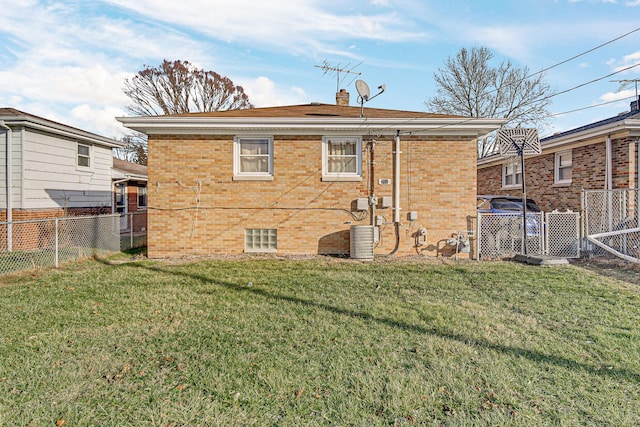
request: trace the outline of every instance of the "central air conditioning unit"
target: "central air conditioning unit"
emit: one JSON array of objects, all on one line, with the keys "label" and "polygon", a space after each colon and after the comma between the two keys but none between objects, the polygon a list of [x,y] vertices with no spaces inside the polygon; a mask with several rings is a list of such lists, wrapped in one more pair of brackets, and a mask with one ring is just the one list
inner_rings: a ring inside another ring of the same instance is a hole
[{"label": "central air conditioning unit", "polygon": [[350,258],[361,260],[374,260],[374,249],[375,227],[371,225],[355,225],[350,227]]}]

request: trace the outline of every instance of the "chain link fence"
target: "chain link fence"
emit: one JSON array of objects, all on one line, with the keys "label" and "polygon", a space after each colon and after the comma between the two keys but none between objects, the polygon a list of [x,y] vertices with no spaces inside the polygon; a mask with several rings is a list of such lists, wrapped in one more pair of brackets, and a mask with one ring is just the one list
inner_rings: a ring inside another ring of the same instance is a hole
[{"label": "chain link fence", "polygon": [[640,189],[618,189],[616,190],[586,190],[582,192],[582,205],[584,213],[583,226],[587,249],[591,257],[611,257],[615,256],[633,262],[640,263]]},{"label": "chain link fence", "polygon": [[[0,274],[4,274],[45,267],[57,267],[61,264],[94,256],[116,252],[146,245],[146,213],[130,213],[124,215],[116,214],[110,215],[66,217],[48,219],[0,222]],[[135,227],[136,223],[144,223],[144,227]],[[122,233],[123,228],[128,230]]]},{"label": "chain link fence", "polygon": [[526,241],[524,237],[523,215],[519,213],[478,213],[478,259],[499,259],[525,253],[529,255],[544,255],[568,258],[576,258],[580,256],[580,216],[578,212],[553,212],[545,213],[539,212],[527,214],[527,226]]}]

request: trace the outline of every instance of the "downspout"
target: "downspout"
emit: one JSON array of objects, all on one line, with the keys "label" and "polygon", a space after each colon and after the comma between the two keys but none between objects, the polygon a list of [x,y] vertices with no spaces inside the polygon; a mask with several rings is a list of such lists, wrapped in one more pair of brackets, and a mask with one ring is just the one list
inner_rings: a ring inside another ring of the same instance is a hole
[{"label": "downspout", "polygon": [[375,195],[375,147],[376,141],[372,138],[370,145],[370,152],[369,175],[369,195],[371,215],[370,222],[371,226],[376,226],[375,220],[376,210],[376,205],[372,202]]},{"label": "downspout", "polygon": [[605,189],[607,192],[607,196],[608,200],[607,204],[608,208],[608,214],[607,212],[609,223],[609,230],[613,230],[613,210],[612,203],[613,195],[610,190],[612,190],[612,146],[611,139],[610,135],[607,135],[606,142],[606,164]]},{"label": "downspout", "polygon": [[115,200],[116,195],[115,193],[117,184],[129,181],[131,179],[128,177],[126,178],[121,179],[113,181],[112,182],[112,188],[113,194],[111,198],[112,210],[112,214],[114,214],[116,209],[116,205]]},{"label": "downspout", "polygon": [[605,170],[606,174],[605,179],[605,190],[612,190],[612,146],[611,139],[610,135],[607,135],[606,144],[606,161]]},{"label": "downspout", "polygon": [[394,249],[388,255],[393,255],[398,251],[400,242],[400,189],[400,156],[401,152],[400,147],[400,131],[398,130],[394,139],[394,148],[393,152],[394,156],[393,172],[394,176],[393,181],[394,181],[393,196],[394,225],[396,240]]},{"label": "downspout", "polygon": [[7,223],[6,232],[7,252],[12,252],[12,225],[8,223],[12,222],[12,212],[13,208],[12,197],[12,165],[11,146],[12,132],[11,128],[7,126],[3,120],[0,120],[0,127],[4,128],[6,131],[6,219]]},{"label": "downspout", "polygon": [[[635,185],[636,189],[640,189],[640,138],[636,138],[636,151],[637,155],[636,168],[636,181]],[[639,211],[639,216],[640,214],[640,208]]]}]

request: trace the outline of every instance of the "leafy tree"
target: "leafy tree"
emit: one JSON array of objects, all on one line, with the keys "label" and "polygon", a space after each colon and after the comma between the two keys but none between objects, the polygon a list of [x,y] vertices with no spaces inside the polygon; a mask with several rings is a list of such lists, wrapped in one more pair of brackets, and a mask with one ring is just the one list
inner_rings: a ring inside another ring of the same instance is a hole
[{"label": "leafy tree", "polygon": [[[476,117],[506,118],[508,127],[536,127],[543,126],[549,113],[547,109],[554,92],[546,82],[543,73],[530,74],[528,67],[517,68],[510,61],[502,62],[495,68],[489,63],[494,56],[489,49],[484,47],[470,49],[462,48],[455,57],[449,57],[445,62],[444,68],[440,68],[434,75],[437,95],[424,102],[429,110],[437,113]],[[496,152],[495,135],[478,141],[478,157],[484,157]]]},{"label": "leafy tree", "polygon": [[125,79],[123,91],[132,100],[132,104],[127,107],[130,112],[139,115],[166,115],[193,112],[205,112],[249,108],[253,107],[241,86],[236,86],[230,79],[215,72],[199,69],[187,61],[165,61],[157,67],[147,66],[130,79]]}]

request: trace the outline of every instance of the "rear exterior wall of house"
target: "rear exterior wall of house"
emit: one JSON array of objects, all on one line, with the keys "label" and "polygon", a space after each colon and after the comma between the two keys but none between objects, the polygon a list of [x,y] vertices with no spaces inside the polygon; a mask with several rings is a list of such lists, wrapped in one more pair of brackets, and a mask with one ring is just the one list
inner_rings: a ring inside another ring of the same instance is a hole
[{"label": "rear exterior wall of house", "polygon": [[[371,157],[370,144],[364,138],[362,145],[362,180],[358,182],[322,181],[322,136],[273,136],[273,181],[233,181],[233,137],[177,136],[166,135],[149,137],[148,181],[149,187],[148,232],[148,255],[152,257],[241,253],[245,251],[245,229],[275,229],[277,234],[277,254],[349,254],[350,226],[355,225],[370,225],[371,218],[355,211],[355,200],[371,195],[370,185],[376,197],[393,196],[393,138],[379,139],[375,145],[375,166],[372,179],[369,168]],[[474,224],[476,187],[475,140],[469,138],[431,137],[427,140],[411,137],[401,137],[401,222],[397,255],[451,255],[455,248],[446,245],[446,240],[457,232],[472,229]],[[375,249],[375,254],[386,254],[394,249],[396,242],[392,208],[380,208],[374,213],[383,217],[384,224],[380,227],[380,241]],[[416,246],[416,234],[421,227],[427,228],[426,242]],[[416,221],[409,221],[407,215],[410,210],[417,213]],[[378,179],[389,179],[389,184],[380,184]]]},{"label": "rear exterior wall of house", "polygon": [[[605,188],[606,170],[606,145],[603,140],[586,145],[582,145],[572,149],[572,178],[570,184],[554,184],[554,174],[555,152],[527,158],[525,162],[527,197],[535,200],[543,211],[564,210],[581,211],[581,190],[600,190]],[[613,188],[634,188],[637,184],[637,143],[624,136],[612,138],[612,180]],[[480,167],[477,172],[478,194],[521,195],[521,188],[503,188],[502,183],[503,165],[493,165],[486,167]]]}]

